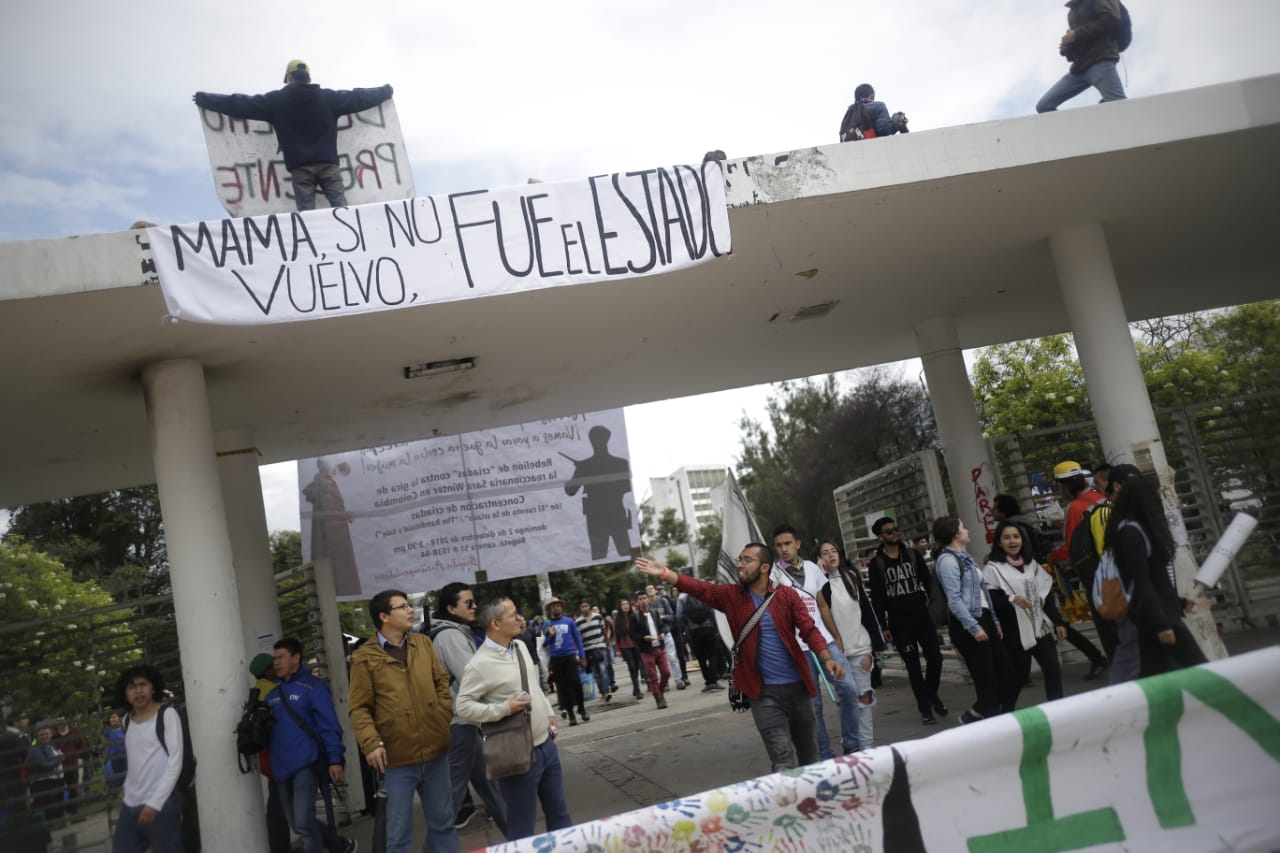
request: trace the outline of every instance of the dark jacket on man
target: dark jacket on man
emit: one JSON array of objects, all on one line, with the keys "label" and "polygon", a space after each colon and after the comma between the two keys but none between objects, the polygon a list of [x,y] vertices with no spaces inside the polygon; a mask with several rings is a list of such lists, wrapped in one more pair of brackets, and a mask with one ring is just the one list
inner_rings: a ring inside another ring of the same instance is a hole
[{"label": "dark jacket on man", "polygon": [[360,88],[347,91],[324,89],[315,84],[291,82],[280,89],[260,95],[196,93],[195,101],[197,105],[237,118],[265,121],[273,125],[286,166],[291,171],[300,166],[323,164],[338,164],[337,141],[337,121],[341,116],[362,111],[388,100],[393,95],[390,84],[375,88]]},{"label": "dark jacket on man", "polygon": [[[645,636],[649,634],[647,622],[642,613],[633,609],[629,615],[629,632],[637,647],[640,652],[645,652],[664,648],[664,641],[655,636],[652,640],[646,640]],[[650,609],[649,615],[653,618],[654,625],[659,634],[665,634],[660,617]]]},{"label": "dark jacket on man", "polygon": [[1070,71],[1074,74],[1081,74],[1096,62],[1107,60],[1118,60],[1120,52],[1114,33],[1121,21],[1120,0],[1070,0],[1065,4],[1068,8],[1068,26],[1075,34],[1073,43],[1065,47],[1062,52],[1071,63]]}]

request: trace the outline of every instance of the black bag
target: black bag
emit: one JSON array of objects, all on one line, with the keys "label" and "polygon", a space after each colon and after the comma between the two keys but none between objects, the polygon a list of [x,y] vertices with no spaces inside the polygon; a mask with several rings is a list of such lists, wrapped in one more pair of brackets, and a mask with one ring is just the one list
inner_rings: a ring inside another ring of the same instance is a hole
[{"label": "black bag", "polygon": [[742,629],[730,653],[728,696],[731,709],[736,712],[744,712],[750,709],[750,699],[734,686],[733,673],[736,667],[736,656],[743,642],[757,626],[771,601],[777,591],[776,587],[765,598]]},{"label": "black bag", "polygon": [[860,100],[849,106],[841,122],[839,138],[841,142],[856,141],[866,139],[875,138],[877,134],[875,130],[868,105]]},{"label": "black bag", "polygon": [[[497,779],[520,775],[529,772],[534,763],[534,750],[530,707],[497,721],[482,723],[483,750],[487,779]],[[520,666],[522,692],[528,694],[527,670],[522,652],[518,647],[512,650]]]},{"label": "black bag", "polygon": [[274,718],[270,710],[258,695],[258,687],[252,687],[243,709],[242,716],[235,729],[239,766],[242,773],[252,772],[252,763],[249,759],[269,746],[271,729],[274,723]]}]

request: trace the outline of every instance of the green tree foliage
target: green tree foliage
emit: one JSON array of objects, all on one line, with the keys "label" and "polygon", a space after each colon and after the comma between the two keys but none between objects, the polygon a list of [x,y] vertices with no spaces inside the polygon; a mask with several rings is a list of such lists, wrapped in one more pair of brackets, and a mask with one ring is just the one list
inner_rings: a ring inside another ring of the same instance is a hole
[{"label": "green tree foliage", "polygon": [[654,545],[662,547],[686,544],[690,538],[688,525],[684,520],[677,517],[676,511],[672,508],[665,508],[658,519],[653,541]]},{"label": "green tree foliage", "polygon": [[[1280,301],[1271,300],[1218,311],[1159,318],[1134,324],[1138,357],[1154,407],[1186,405],[1280,388]],[[1065,334],[983,348],[974,366],[973,385],[981,421],[988,436],[1008,435],[1088,420],[1093,416],[1083,376],[1070,336]]]},{"label": "green tree foliage", "polygon": [[717,580],[718,560],[719,554],[722,544],[722,527],[719,519],[712,519],[702,525],[699,529],[697,541],[697,548],[702,557],[696,569],[696,576],[702,579],[713,581]]},{"label": "green tree foliage", "polygon": [[118,668],[140,657],[127,614],[90,615],[85,612],[114,605],[111,594],[91,580],[77,581],[67,567],[12,535],[0,543],[0,634],[4,637],[0,645],[0,707],[29,711],[33,722],[62,708],[80,712],[100,709],[105,693],[112,691]]},{"label": "green tree foliage", "polygon": [[76,581],[93,581],[108,589],[119,600],[166,593],[168,589],[168,565],[158,495],[155,486],[144,486],[21,506],[14,511],[6,538],[20,538],[64,565]]},{"label": "green tree foliage", "polygon": [[745,416],[742,421],[742,453],[736,464],[737,475],[757,518],[766,531],[785,521],[796,527],[804,540],[835,534],[838,529],[832,493],[836,487],[911,453],[937,445],[936,428],[927,396],[920,385],[902,379],[881,368],[856,373],[857,385],[843,392],[832,374],[817,383],[811,379],[781,383],[766,405],[767,424]]},{"label": "green tree foliage", "polygon": [[1092,416],[1083,375],[1069,335],[1061,334],[1033,340],[1001,344],[983,349],[974,366],[973,384],[980,420],[987,435],[1006,435],[1085,420]]}]

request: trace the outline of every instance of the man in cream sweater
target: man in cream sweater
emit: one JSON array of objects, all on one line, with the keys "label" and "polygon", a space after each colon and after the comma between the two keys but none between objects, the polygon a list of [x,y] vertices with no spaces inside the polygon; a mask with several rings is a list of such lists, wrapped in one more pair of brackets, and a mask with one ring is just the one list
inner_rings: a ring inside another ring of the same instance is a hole
[{"label": "man in cream sweater", "polygon": [[[507,839],[512,841],[534,835],[537,803],[541,802],[548,832],[572,825],[564,795],[562,770],[554,740],[558,731],[555,712],[538,684],[537,670],[523,643],[515,641],[523,628],[516,607],[508,597],[484,602],[478,610],[476,623],[485,627],[487,638],[464,668],[454,705],[456,716],[477,723],[494,722],[529,709],[535,754],[533,765],[527,773],[496,780],[507,807]],[[522,685],[521,662],[526,674]]]}]

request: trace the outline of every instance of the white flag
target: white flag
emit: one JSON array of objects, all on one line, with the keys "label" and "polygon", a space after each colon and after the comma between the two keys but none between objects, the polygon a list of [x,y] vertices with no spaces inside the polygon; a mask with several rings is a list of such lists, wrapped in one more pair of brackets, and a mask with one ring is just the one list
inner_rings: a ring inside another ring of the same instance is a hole
[{"label": "white flag", "polygon": [[[728,472],[723,484],[713,491],[713,502],[720,501],[722,535],[716,580],[723,583],[739,583],[737,568],[737,555],[748,542],[764,542],[763,536],[746,498],[732,473]],[[719,630],[728,648],[732,649],[736,639],[731,632],[724,614],[717,610],[716,619]]]}]

